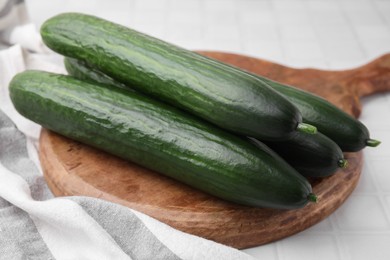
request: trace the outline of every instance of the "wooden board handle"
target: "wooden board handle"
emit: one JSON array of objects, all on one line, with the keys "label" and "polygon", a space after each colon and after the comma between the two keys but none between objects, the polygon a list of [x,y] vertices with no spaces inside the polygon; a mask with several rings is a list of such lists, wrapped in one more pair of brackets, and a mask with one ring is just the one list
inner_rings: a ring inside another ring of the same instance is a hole
[{"label": "wooden board handle", "polygon": [[350,80],[347,85],[353,86],[358,97],[362,97],[381,92],[388,91],[390,90],[390,54],[386,54],[361,67],[349,71],[345,71]]}]

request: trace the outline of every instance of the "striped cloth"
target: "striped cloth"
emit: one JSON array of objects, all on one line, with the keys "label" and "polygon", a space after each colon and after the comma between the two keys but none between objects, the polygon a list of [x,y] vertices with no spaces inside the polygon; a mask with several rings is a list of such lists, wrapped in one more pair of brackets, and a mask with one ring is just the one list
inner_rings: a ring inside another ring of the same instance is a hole
[{"label": "striped cloth", "polygon": [[116,204],[97,199],[86,197],[75,197],[53,198],[38,167],[30,157],[34,151],[34,147],[25,135],[21,133],[6,114],[0,110],[0,255],[0,259],[245,259],[249,257],[237,250],[197,237],[180,232],[141,213]]},{"label": "striped cloth", "polygon": [[[43,177],[38,160],[38,139],[40,126],[20,116],[13,107],[8,94],[8,83],[15,74],[26,69],[40,69],[55,72],[64,72],[64,68],[54,64],[60,57],[44,54],[24,54],[19,44],[0,50],[0,259],[143,259],[251,259],[251,257],[240,251],[205,239],[181,232],[139,212],[122,206],[98,199],[86,197],[68,197],[54,198]],[[3,15],[12,14],[10,3],[23,4],[22,1],[0,1],[0,32],[3,28],[1,22],[7,20]],[[40,46],[39,37],[27,34],[32,30],[22,32],[20,39],[28,38],[33,47]],[[6,42],[3,37],[0,42]]]}]

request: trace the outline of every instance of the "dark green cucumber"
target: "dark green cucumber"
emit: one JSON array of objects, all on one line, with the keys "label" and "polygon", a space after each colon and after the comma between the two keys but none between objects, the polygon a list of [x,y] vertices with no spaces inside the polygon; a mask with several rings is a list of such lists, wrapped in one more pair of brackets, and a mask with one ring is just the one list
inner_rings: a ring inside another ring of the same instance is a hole
[{"label": "dark green cucumber", "polygon": [[127,28],[93,16],[74,13],[66,13],[54,17],[45,22],[41,28],[41,33],[43,40],[48,47],[63,55],[85,61],[93,67],[122,83],[131,86],[138,91],[190,112],[220,127],[236,133],[266,140],[278,140],[287,139],[297,131],[316,131],[315,127],[302,123],[300,111],[285,98],[262,81],[238,69],[175,46]]},{"label": "dark green cucumber", "polygon": [[307,180],[303,177],[277,155],[265,146],[261,149],[253,145],[246,139],[231,134],[217,127],[170,106],[134,92],[107,85],[90,83],[78,80],[72,77],[37,71],[26,71],[15,76],[10,84],[10,96],[15,107],[22,115],[39,124],[60,134],[98,148],[164,174],[215,196],[234,202],[252,206],[288,209],[303,207],[308,201],[316,199]]},{"label": "dark green cucumber", "polygon": [[287,86],[263,77],[259,77],[259,79],[264,81],[288,99],[301,111],[303,118],[303,122],[315,125],[319,131],[337,143],[342,150],[346,152],[355,152],[360,150],[367,146],[375,147],[380,144],[380,142],[370,138],[369,132],[366,126],[362,123],[324,99],[318,96],[291,86]]},{"label": "dark green cucumber", "polygon": [[131,88],[115,80],[101,72],[88,66],[88,65],[81,61],[72,58],[64,57],[64,63],[65,67],[68,73],[74,77],[83,81],[88,81],[94,83],[98,83],[117,87],[131,91]]},{"label": "dark green cucumber", "polygon": [[[264,142],[284,159],[300,173],[308,177],[324,177],[333,174],[337,169],[345,167],[347,162],[344,158],[342,152],[336,143],[320,133],[314,135],[298,132],[287,141],[273,142]],[[121,88],[123,88],[123,84],[118,82],[104,74],[88,66],[88,65],[81,61],[70,58],[65,58],[64,60],[65,66],[69,74],[79,79],[100,83],[104,83]],[[256,140],[252,139],[256,145],[260,143]]]},{"label": "dark green cucumber", "polygon": [[268,146],[278,154],[287,162],[301,174],[307,177],[325,177],[334,174],[338,169],[347,167],[347,161],[344,157],[340,147],[334,142],[324,135],[318,132],[316,135],[312,135],[304,133],[298,133],[288,140],[279,142],[264,142]]}]

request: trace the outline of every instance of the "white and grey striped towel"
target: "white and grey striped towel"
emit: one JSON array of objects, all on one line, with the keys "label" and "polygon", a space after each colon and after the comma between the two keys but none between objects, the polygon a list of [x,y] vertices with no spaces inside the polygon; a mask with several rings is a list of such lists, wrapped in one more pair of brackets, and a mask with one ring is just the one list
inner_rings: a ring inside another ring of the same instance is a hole
[{"label": "white and grey striped towel", "polygon": [[[235,249],[198,237],[181,232],[139,212],[122,206],[98,199],[86,197],[68,197],[54,198],[47,186],[41,172],[37,156],[39,147],[37,143],[40,127],[32,122],[20,116],[13,107],[8,94],[8,83],[16,73],[31,68],[59,72],[64,70],[51,62],[59,57],[45,54],[28,54],[17,44],[0,51],[0,259],[250,259],[251,257]],[[33,49],[42,43],[32,41]],[[35,35],[26,35],[30,39],[40,39]],[[11,1],[0,1],[0,10],[4,3]],[[12,1],[18,3],[22,1]]]}]

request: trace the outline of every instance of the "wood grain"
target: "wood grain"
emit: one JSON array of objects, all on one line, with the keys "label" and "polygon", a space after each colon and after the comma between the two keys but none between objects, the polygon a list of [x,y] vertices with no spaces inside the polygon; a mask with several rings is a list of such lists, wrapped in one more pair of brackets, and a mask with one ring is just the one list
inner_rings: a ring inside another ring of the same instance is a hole
[{"label": "wood grain", "polygon": [[[319,222],[333,212],[346,200],[358,183],[362,167],[362,153],[350,153],[345,155],[349,162],[349,168],[341,170],[334,175],[323,179],[310,180],[319,199],[317,204],[312,203],[301,209],[288,211],[246,207],[223,201],[159,174],[74,141],[44,129],[43,128],[40,139],[40,159],[48,185],[56,196],[64,196],[79,195],[95,197],[118,203],[145,213],[180,230],[238,248],[245,248],[259,245],[289,236],[305,229]],[[359,101],[360,97],[390,89],[390,55],[384,56],[364,66],[353,70],[339,71],[328,71],[309,69],[294,69],[262,60],[238,55],[214,52],[201,52],[203,54],[270,78],[308,90],[324,97],[354,116],[359,116],[361,109]]]}]

